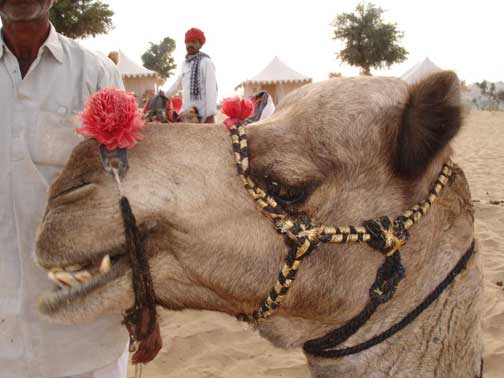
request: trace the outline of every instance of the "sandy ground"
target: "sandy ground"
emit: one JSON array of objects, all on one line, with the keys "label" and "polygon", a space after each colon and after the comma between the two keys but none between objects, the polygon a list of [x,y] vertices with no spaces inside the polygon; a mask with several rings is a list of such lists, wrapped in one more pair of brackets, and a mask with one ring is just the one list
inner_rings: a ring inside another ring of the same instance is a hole
[{"label": "sandy ground", "polygon": [[[230,317],[218,313],[186,311],[179,313],[163,311],[161,315],[164,347],[157,359],[143,367],[143,378],[173,377],[182,378],[260,378],[286,377],[293,378],[309,378],[309,373],[300,350],[287,351],[275,348],[261,338],[246,325]],[[504,289],[495,283],[504,280],[504,112],[473,112],[467,116],[465,127],[454,143],[455,151],[454,159],[464,170],[470,184],[476,213],[476,235],[479,241],[485,276],[485,287],[483,315],[483,334],[485,345],[485,378],[503,377],[504,365]],[[130,366],[129,377],[134,377],[135,369]]]}]

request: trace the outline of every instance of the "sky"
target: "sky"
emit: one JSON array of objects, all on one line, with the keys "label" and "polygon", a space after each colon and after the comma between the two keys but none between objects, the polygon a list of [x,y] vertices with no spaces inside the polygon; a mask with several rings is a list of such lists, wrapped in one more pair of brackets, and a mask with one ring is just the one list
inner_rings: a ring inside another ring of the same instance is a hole
[{"label": "sky", "polygon": [[[331,24],[337,15],[343,12],[353,12],[359,1],[349,0],[257,0],[253,1],[211,0],[170,1],[160,0],[126,1],[122,0],[101,0],[109,5],[114,13],[113,20],[114,28],[109,34],[86,39],[81,41],[86,47],[106,53],[120,49],[133,60],[141,64],[141,55],[149,48],[149,42],[159,43],[165,36],[176,40],[175,60],[179,68],[185,56],[184,34],[191,26],[204,30],[207,41],[201,50],[210,55],[216,67],[220,98],[234,95],[234,88],[243,81],[256,75],[276,56],[298,72],[319,81],[327,79],[330,72],[339,72],[346,76],[358,76],[358,69],[342,63],[336,55],[343,45],[340,41],[333,40],[333,28]],[[400,76],[416,63],[427,57],[441,68],[454,70],[467,84],[484,80],[493,81],[504,81],[504,40],[502,30],[504,19],[504,0],[457,1],[453,0],[376,0],[372,2],[386,11],[383,16],[386,21],[396,23],[399,30],[405,33],[401,43],[409,53],[406,61],[381,71],[372,70],[372,75],[391,76]],[[175,78],[175,73],[163,87],[168,87]]]}]

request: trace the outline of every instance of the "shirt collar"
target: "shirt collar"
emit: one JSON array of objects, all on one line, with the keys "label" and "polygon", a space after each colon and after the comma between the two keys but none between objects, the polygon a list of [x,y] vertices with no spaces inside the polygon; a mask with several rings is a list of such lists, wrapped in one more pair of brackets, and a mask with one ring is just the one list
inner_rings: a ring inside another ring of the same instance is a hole
[{"label": "shirt collar", "polygon": [[59,63],[63,63],[64,55],[63,49],[60,38],[54,27],[51,22],[50,27],[50,32],[48,37],[44,43],[41,48],[46,47],[51,52],[54,57]]},{"label": "shirt collar", "polygon": [[3,29],[0,29],[0,59],[2,59],[5,47],[6,47],[5,44],[3,37]]},{"label": "shirt collar", "polygon": [[[47,48],[58,62],[63,63],[64,55],[63,48],[59,36],[51,22],[50,27],[50,32],[48,37],[44,43],[41,47],[42,50],[45,46]],[[3,33],[0,29],[0,59],[3,57],[4,51],[7,47],[3,38]]]}]

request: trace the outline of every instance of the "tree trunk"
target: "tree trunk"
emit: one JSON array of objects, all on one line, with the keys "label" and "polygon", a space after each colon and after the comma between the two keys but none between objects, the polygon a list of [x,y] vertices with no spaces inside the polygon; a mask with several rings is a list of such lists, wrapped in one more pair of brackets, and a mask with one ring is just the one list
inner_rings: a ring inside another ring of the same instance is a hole
[{"label": "tree trunk", "polygon": [[360,71],[360,75],[363,76],[372,76],[370,71],[370,67],[361,67]]}]

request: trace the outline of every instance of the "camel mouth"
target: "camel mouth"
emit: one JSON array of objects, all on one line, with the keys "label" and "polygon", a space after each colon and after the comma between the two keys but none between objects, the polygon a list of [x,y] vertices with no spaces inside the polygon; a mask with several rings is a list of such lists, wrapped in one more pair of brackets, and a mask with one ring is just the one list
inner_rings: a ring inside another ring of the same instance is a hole
[{"label": "camel mouth", "polygon": [[97,259],[79,264],[73,264],[49,268],[45,268],[48,273],[48,278],[55,284],[53,290],[44,292],[40,299],[39,308],[42,314],[50,316],[70,305],[75,304],[76,301],[83,298],[92,292],[106,285],[112,281],[126,274],[129,267],[128,255],[124,254],[102,254],[101,259]]},{"label": "camel mouth", "polygon": [[[120,243],[105,250],[90,253],[82,251],[54,259],[54,255],[47,253],[40,245],[37,254],[37,264],[47,272],[48,279],[54,283],[53,289],[44,291],[39,299],[39,311],[49,317],[57,317],[71,308],[81,307],[85,305],[86,297],[94,292],[102,293],[110,283],[126,275],[131,269],[129,254],[124,243]],[[140,225],[140,237],[142,242],[146,240],[149,234],[156,231],[158,227],[157,221],[149,220]]]}]

